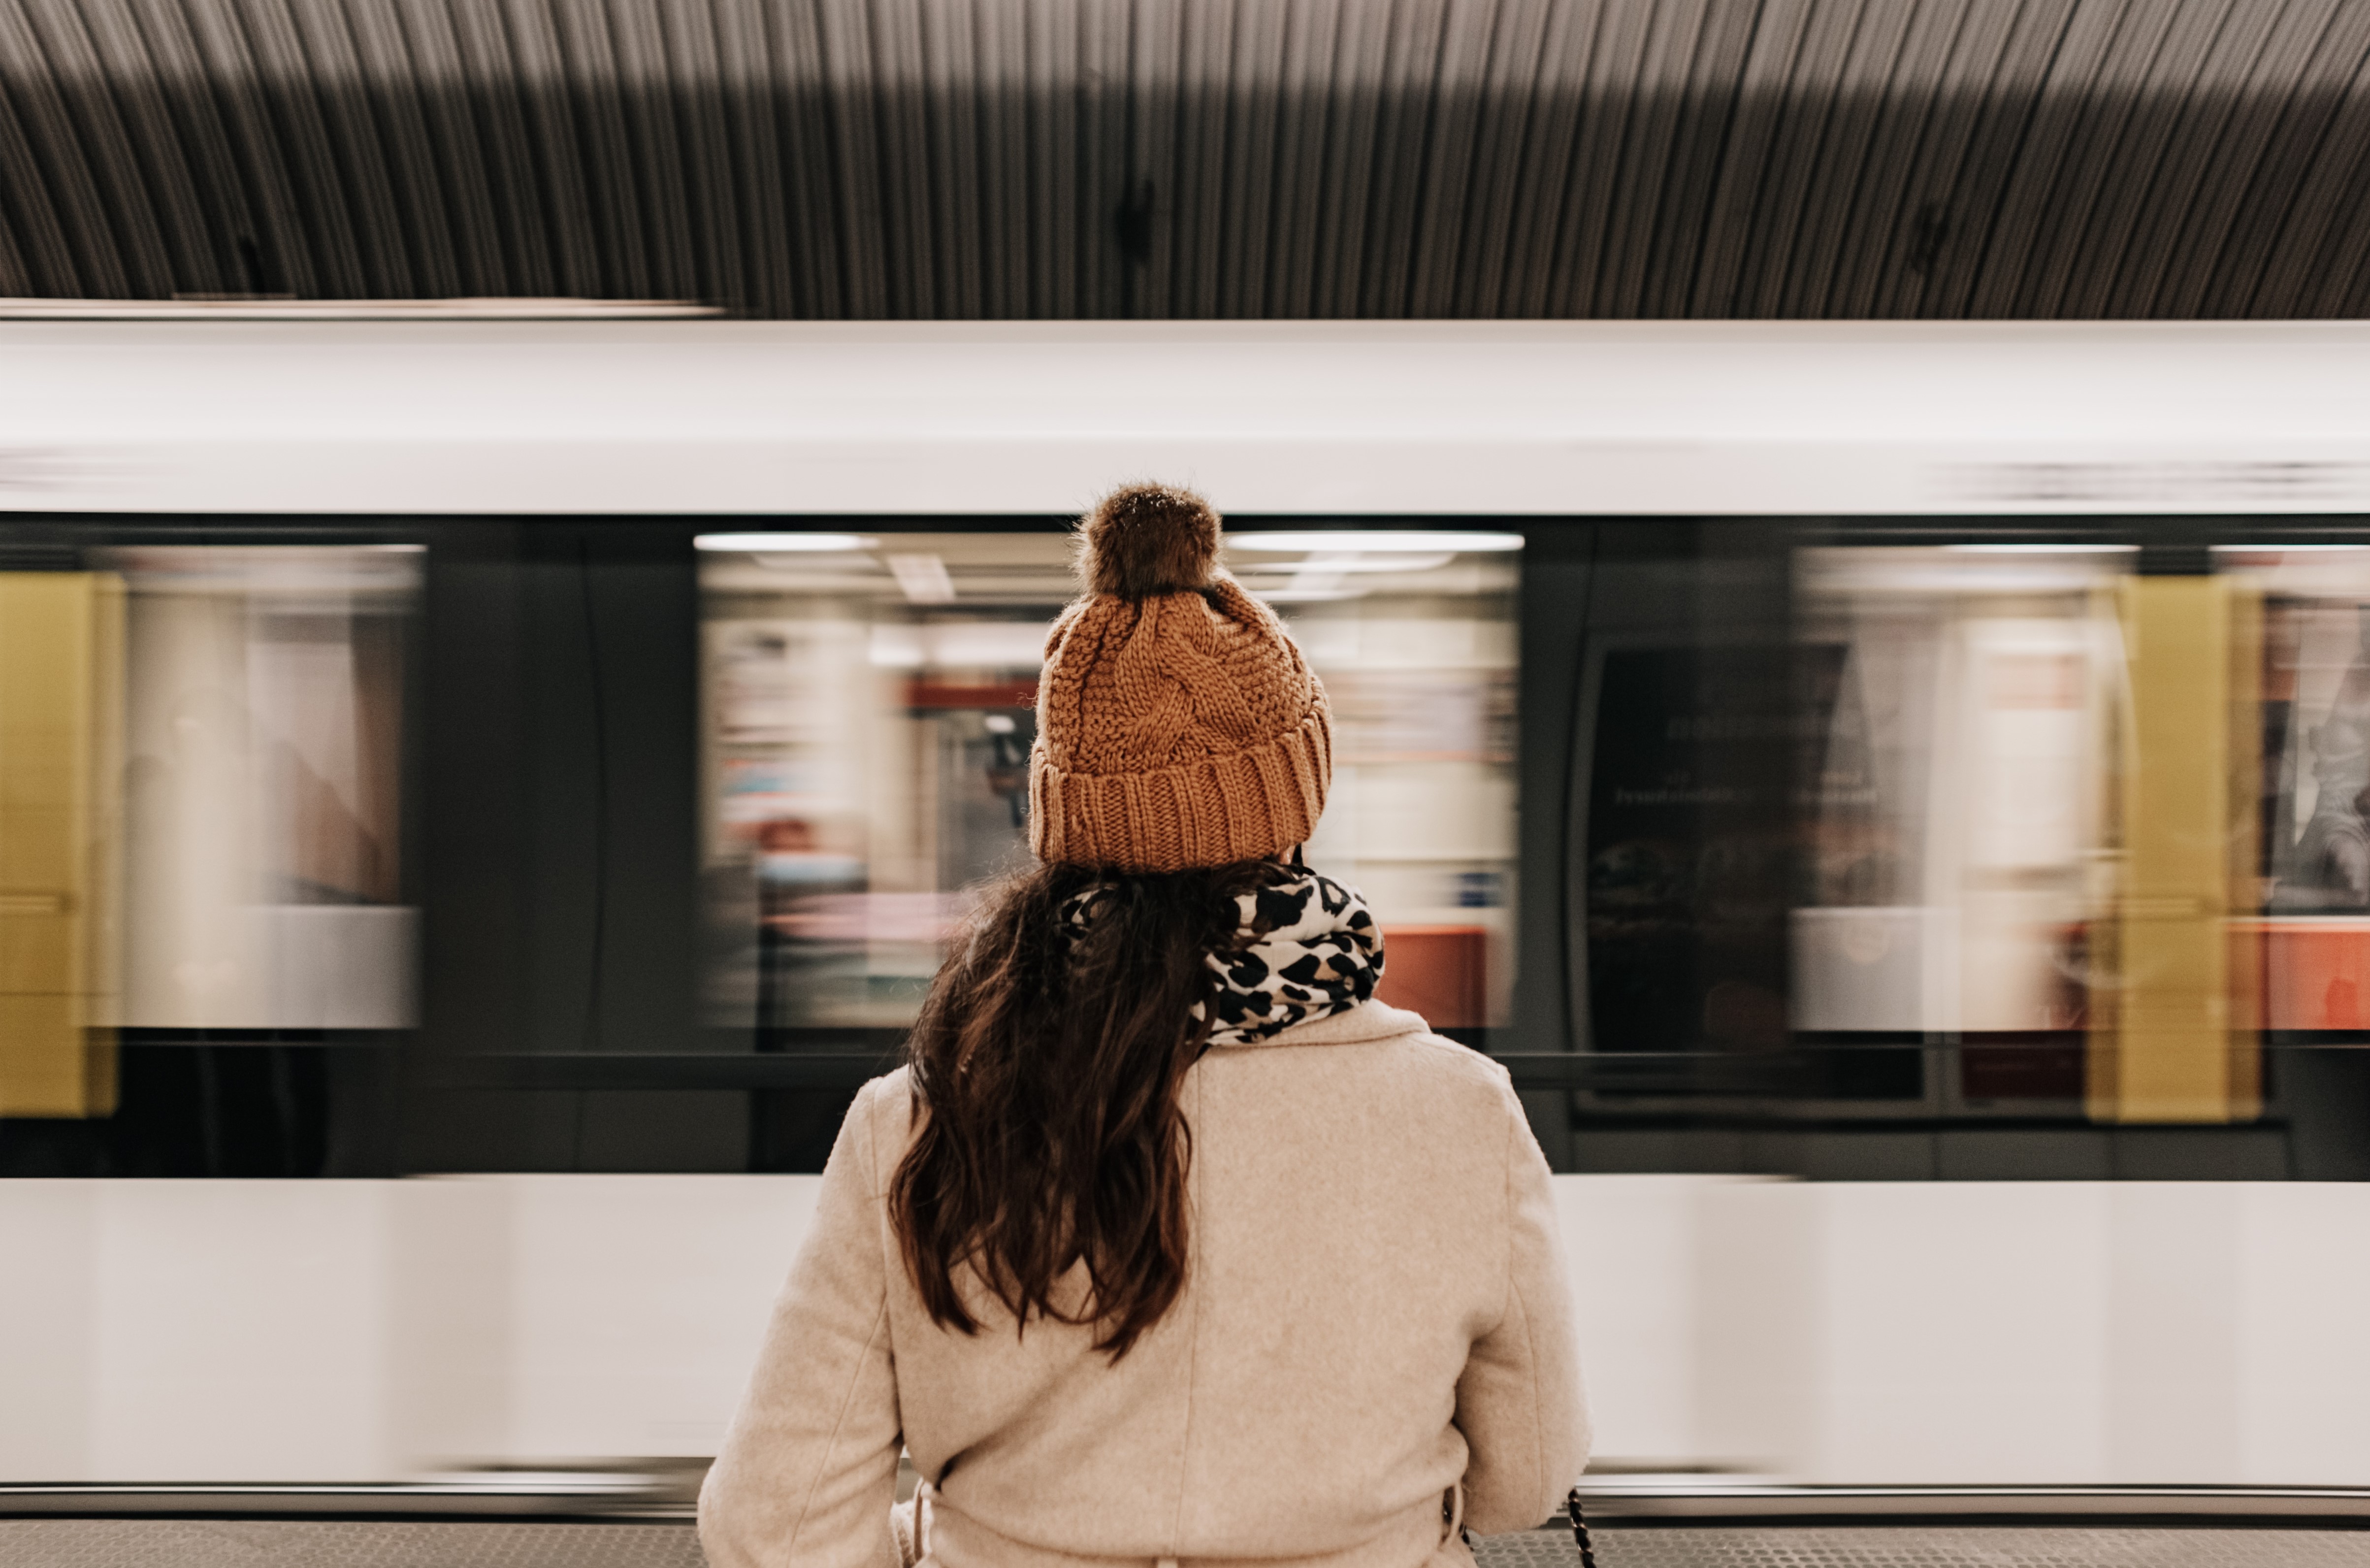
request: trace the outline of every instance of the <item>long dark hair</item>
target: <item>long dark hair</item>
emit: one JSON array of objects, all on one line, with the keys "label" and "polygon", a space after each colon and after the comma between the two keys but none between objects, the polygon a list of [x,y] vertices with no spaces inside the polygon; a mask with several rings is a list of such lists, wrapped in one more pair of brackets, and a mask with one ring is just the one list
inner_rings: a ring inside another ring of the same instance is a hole
[{"label": "long dark hair", "polygon": [[[1260,861],[1172,873],[1132,873],[1066,865],[1041,866],[995,888],[937,978],[908,1042],[916,1132],[890,1187],[890,1210],[906,1265],[934,1321],[970,1334],[981,1324],[961,1286],[966,1267],[1024,1330],[1031,1316],[1097,1328],[1096,1346],[1118,1359],[1172,1306],[1185,1280],[1190,1136],[1179,1100],[1211,1026],[1191,1015],[1217,985],[1204,956],[1234,943],[1240,895],[1259,884]],[[1091,919],[1071,931],[1062,917],[1069,899],[1098,886]],[[1083,1262],[1088,1288],[1083,1297],[1055,1301],[1056,1283]]]}]

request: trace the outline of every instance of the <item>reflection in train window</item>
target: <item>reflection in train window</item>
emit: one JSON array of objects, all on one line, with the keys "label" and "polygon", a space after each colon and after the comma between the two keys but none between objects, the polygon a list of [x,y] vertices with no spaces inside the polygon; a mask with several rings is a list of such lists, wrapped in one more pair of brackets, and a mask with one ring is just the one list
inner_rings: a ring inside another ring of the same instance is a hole
[{"label": "reflection in train window", "polygon": [[[1027,861],[1027,767],[1045,629],[1075,589],[1064,535],[713,535],[702,538],[707,1018],[711,1024],[755,1029],[761,1048],[910,1022],[950,934],[981,884]],[[1332,801],[1307,852],[1312,863],[1363,888],[1386,927],[1386,997],[1423,1009],[1440,1028],[1480,1028],[1503,1016],[1510,977],[1516,536],[1242,531],[1228,535],[1228,566],[1284,617],[1330,691],[1337,730]]]},{"label": "reflection in train window", "polygon": [[1658,640],[1605,645],[1591,662],[1594,705],[1586,848],[1588,1012],[1598,1050],[1771,1049],[1786,1043],[1785,965],[1786,869],[1790,854],[1788,789],[1795,718],[1784,650],[1701,641],[1673,645]]}]

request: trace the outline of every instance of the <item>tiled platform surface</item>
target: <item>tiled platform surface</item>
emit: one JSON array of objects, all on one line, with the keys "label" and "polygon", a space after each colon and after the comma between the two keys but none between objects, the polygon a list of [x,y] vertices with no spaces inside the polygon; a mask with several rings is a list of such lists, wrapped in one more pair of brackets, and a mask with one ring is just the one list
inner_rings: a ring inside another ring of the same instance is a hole
[{"label": "tiled platform surface", "polygon": [[[1593,1532],[1600,1568],[2370,1568],[2370,1530],[2088,1528],[1985,1527],[1950,1528],[1876,1525],[1844,1528],[1711,1528],[1708,1527],[1601,1528]],[[1559,1529],[1487,1538],[1476,1555],[1481,1568],[1568,1568],[1580,1561],[1569,1532]]]},{"label": "tiled platform surface", "polygon": [[0,1520],[0,1564],[7,1568],[706,1568],[693,1529],[688,1524],[279,1521],[226,1519]]},{"label": "tiled platform surface", "polygon": [[[552,1524],[128,1519],[115,1520],[0,1520],[0,1563],[9,1568],[705,1568],[693,1532],[686,1524]],[[1932,1528],[1887,1525],[1847,1528],[1627,1527],[1600,1529],[1596,1552],[1603,1568],[2370,1568],[2370,1530],[2231,1528]],[[1482,1568],[1565,1568],[1578,1560],[1568,1533],[1544,1531],[1488,1539],[1477,1555]]]}]

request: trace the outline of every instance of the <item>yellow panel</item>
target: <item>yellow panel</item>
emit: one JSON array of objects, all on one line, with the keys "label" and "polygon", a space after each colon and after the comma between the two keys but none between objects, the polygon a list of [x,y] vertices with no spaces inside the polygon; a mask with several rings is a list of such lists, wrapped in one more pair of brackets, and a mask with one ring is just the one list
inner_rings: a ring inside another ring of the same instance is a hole
[{"label": "yellow panel", "polygon": [[2094,1005],[2089,1112],[2097,1119],[2127,1122],[2226,1122],[2260,1113],[2253,964],[2232,950],[2227,919],[2250,906],[2257,801],[2255,670],[2261,652],[2260,605],[2225,579],[2158,576],[2128,578],[2118,592],[2130,684],[2120,804],[2121,872],[2111,940],[2100,944],[2111,991]]},{"label": "yellow panel", "polygon": [[0,892],[0,994],[63,994],[77,988],[70,984],[75,969],[77,941],[69,905],[63,894]]},{"label": "yellow panel", "polygon": [[82,1000],[75,996],[0,995],[0,1117],[81,1117],[91,1113],[88,1102],[90,1070],[80,1018]]},{"label": "yellow panel", "polygon": [[116,940],[120,843],[122,594],[116,579],[89,573],[0,573],[0,1115],[84,1116],[110,1114],[116,1101],[112,998],[120,966]]},{"label": "yellow panel", "polygon": [[[70,773],[57,781],[39,780],[48,792],[38,796],[29,788],[0,798],[0,820],[7,825],[0,835],[0,891],[36,890],[49,892],[73,886],[78,879],[75,837],[80,829],[82,813],[56,796],[74,782]],[[19,755],[70,748],[78,744],[75,736],[18,731],[0,751],[0,771],[20,774],[35,771],[31,766],[18,766]],[[0,728],[7,728],[6,706],[0,706]]]}]

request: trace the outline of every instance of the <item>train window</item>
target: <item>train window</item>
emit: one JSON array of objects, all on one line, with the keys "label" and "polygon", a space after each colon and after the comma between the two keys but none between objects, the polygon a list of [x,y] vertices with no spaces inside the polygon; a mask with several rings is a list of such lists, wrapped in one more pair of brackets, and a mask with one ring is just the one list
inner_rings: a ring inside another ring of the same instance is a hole
[{"label": "train window", "polygon": [[1385,928],[1386,972],[1379,994],[1454,1033],[1504,1024],[1513,988],[1512,883],[1515,873],[1516,617],[1519,535],[1268,532],[1247,527],[1230,536],[1233,569],[1283,614],[1328,687],[1336,723],[1334,790],[1307,851],[1312,863],[1363,890]]},{"label": "train window", "polygon": [[[901,1029],[914,1017],[950,931],[983,882],[1026,863],[1027,760],[1045,627],[1074,591],[1067,536],[1053,533],[823,534],[708,536],[702,539],[705,1005],[709,1023],[755,1031],[762,1050]],[[1502,1015],[1512,982],[1507,897],[1513,870],[1515,536],[1279,531],[1230,532],[1228,566],[1285,617],[1330,689],[1337,722],[1335,791],[1309,852],[1312,862],[1363,887],[1386,924],[1386,993],[1449,1028],[1481,1029]]]},{"label": "train window", "polygon": [[400,792],[407,622],[417,600],[419,553],[404,547],[141,548],[105,554],[126,585],[124,788],[126,938],[122,1023],[146,1030],[390,1030],[412,1025],[416,912],[403,895]]},{"label": "train window", "polygon": [[420,553],[408,546],[172,546],[92,548],[0,578],[0,1007],[8,1049],[0,1055],[0,1116],[11,1117],[10,1166],[100,1173],[300,1175],[322,1168],[328,1044],[409,1029],[415,1021],[416,915],[404,879],[402,782],[408,628],[418,597]]},{"label": "train window", "polygon": [[2232,735],[2236,766],[2250,775],[2237,785],[2252,811],[2241,826],[2255,855],[2251,896],[2240,903],[2234,959],[2254,988],[2252,1020],[2276,1038],[2316,1043],[2361,1038],[2370,1027],[2370,545],[2238,546],[2214,551],[2219,577],[2256,668],[2246,673],[2247,694],[2260,704],[2260,722]]},{"label": "train window", "polygon": [[1803,748],[1793,777],[1801,848],[1791,928],[1791,1025],[1805,1041],[1950,1041],[1960,1046],[1960,1090],[1970,1100],[2079,1100],[2092,1036],[2111,1027],[2100,970],[2112,962],[2104,918],[2116,905],[2127,847],[2119,835],[2138,821],[2117,792],[2134,678],[2124,631],[2134,555],[2126,546],[1812,548],[1797,558],[1798,658],[1804,674]]},{"label": "train window", "polygon": [[1819,747],[1800,780],[1802,899],[1793,914],[1791,1020],[1802,1036],[1941,1040],[1957,1048],[1957,1091],[1967,1105],[2075,1102],[2095,1122],[2249,1122],[2263,1113],[2263,1043],[2330,1043],[2370,1026],[2358,997],[2370,966],[2370,546],[2193,548],[2064,543],[1810,549],[1799,558],[1800,651],[1835,671],[1832,695],[1803,721]]},{"label": "train window", "polygon": [[2271,520],[2160,519],[2021,524],[1754,520],[1598,525],[1584,615],[1564,631],[1575,656],[1564,980],[1576,1047],[1567,1159],[1584,1169],[1732,1168],[1873,1178],[2352,1173],[2369,1168],[2360,1111],[2370,998],[2370,541],[2323,520],[2281,544]]},{"label": "train window", "polygon": [[1577,708],[1570,872],[1572,1013],[1591,1051],[1635,1059],[1619,1068],[1623,1095],[1647,1091],[1645,1058],[1779,1051],[1787,1044],[1787,926],[1794,710],[1783,556],[1741,530],[1651,524],[1603,528],[1586,609]]}]

